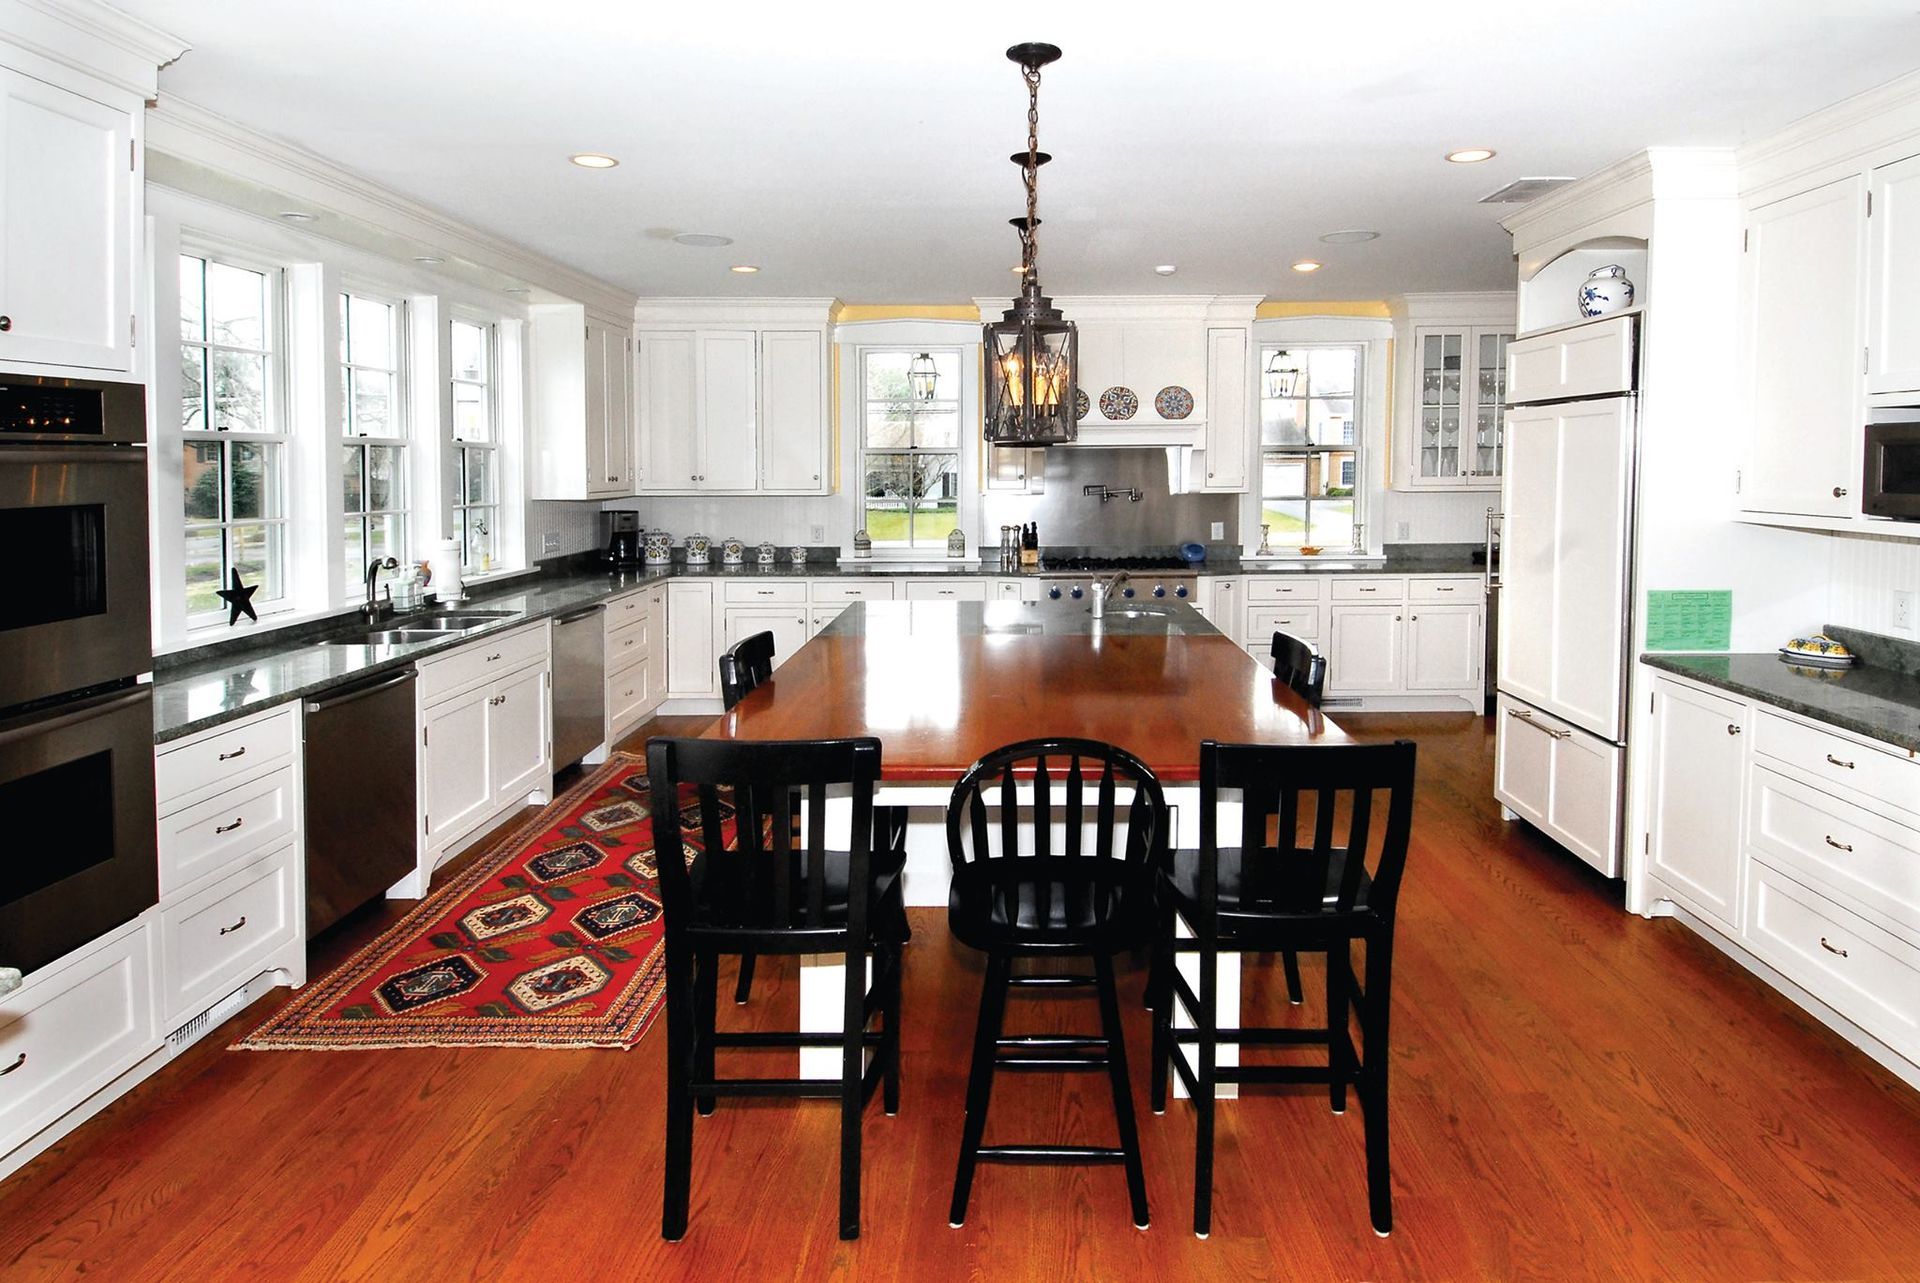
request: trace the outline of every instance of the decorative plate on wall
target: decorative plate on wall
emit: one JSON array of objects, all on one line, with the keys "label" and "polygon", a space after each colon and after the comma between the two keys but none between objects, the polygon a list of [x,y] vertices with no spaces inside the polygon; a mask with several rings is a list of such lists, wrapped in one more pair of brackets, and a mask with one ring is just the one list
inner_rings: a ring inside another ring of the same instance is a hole
[{"label": "decorative plate on wall", "polygon": [[1124,420],[1132,418],[1138,409],[1138,397],[1131,389],[1116,386],[1108,389],[1102,394],[1099,403],[1102,414],[1107,418],[1113,420]]},{"label": "decorative plate on wall", "polygon": [[1084,389],[1076,387],[1074,395],[1075,399],[1075,419],[1085,419],[1089,413],[1091,408],[1090,397]]},{"label": "decorative plate on wall", "polygon": [[1177,385],[1172,385],[1161,389],[1154,399],[1155,411],[1165,420],[1183,420],[1193,412],[1194,400],[1189,390]]}]

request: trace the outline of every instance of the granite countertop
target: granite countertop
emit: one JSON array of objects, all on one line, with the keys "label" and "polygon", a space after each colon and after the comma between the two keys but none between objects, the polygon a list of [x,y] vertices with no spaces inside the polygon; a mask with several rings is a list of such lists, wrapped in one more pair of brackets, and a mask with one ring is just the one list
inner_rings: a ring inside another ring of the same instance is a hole
[{"label": "granite countertop", "polygon": [[1218,635],[1218,630],[1188,604],[1170,601],[1143,605],[1130,602],[1110,603],[1101,619],[1094,619],[1089,603],[1063,598],[1029,602],[854,602],[823,629],[820,635],[846,637],[911,635],[958,636],[1017,635],[1060,636],[1191,636]]},{"label": "granite countertop", "polygon": [[[1649,654],[1640,657],[1643,664],[1896,746],[1910,753],[1920,753],[1920,672],[1901,662],[1876,664],[1874,646],[1853,646],[1868,661],[1849,669],[1818,669],[1790,664],[1776,654],[1689,655]],[[1829,628],[1830,636],[1846,631]]]}]

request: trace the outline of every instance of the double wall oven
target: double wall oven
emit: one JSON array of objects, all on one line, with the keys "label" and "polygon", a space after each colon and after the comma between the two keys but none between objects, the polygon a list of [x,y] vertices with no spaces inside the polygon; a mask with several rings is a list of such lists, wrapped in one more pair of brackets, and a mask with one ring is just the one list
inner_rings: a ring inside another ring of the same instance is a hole
[{"label": "double wall oven", "polygon": [[133,918],[157,900],[151,689],[147,499],[147,447],[143,388],[134,384],[0,375],[0,544],[9,559],[6,589],[0,592],[0,830],[0,965],[30,971]]}]

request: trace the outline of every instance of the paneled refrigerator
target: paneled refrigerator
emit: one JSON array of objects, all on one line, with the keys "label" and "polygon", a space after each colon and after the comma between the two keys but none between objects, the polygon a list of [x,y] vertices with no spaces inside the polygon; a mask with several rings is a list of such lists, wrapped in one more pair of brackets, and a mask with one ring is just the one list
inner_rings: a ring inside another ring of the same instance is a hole
[{"label": "paneled refrigerator", "polygon": [[1507,819],[1524,819],[1610,878],[1621,876],[1622,796],[1627,734],[1626,702],[1632,609],[1631,567],[1637,410],[1635,345],[1637,315],[1605,318],[1518,339],[1509,348],[1510,391],[1503,490],[1497,663],[1495,792]]}]

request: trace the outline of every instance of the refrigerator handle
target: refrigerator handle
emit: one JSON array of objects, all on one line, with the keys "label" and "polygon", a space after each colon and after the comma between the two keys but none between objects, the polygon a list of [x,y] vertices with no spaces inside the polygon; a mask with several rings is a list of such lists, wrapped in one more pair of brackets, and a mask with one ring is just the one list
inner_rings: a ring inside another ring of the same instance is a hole
[{"label": "refrigerator handle", "polygon": [[1505,514],[1490,506],[1486,511],[1485,524],[1485,586],[1489,592],[1500,587],[1500,581],[1495,566],[1496,539],[1500,532],[1500,527]]}]

